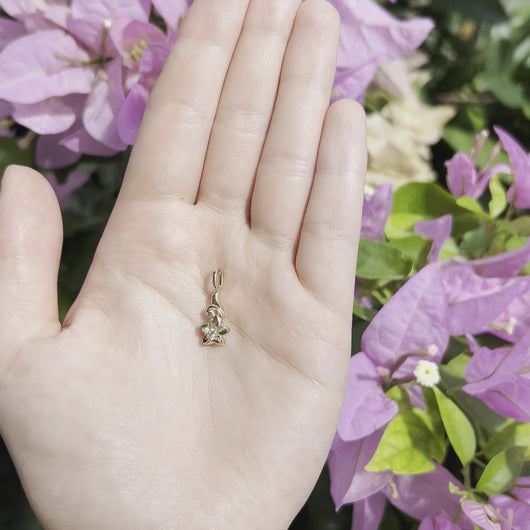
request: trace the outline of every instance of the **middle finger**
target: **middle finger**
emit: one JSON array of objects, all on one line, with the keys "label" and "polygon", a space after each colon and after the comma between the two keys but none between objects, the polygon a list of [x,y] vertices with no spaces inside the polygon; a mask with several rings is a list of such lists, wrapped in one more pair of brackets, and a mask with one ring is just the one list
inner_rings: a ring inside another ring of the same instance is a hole
[{"label": "middle finger", "polygon": [[270,126],[258,168],[251,203],[250,223],[253,233],[274,246],[290,251],[296,244],[313,179],[317,154],[325,115],[328,108],[335,71],[340,30],[340,21],[337,11],[325,0],[305,0],[298,11],[294,29],[286,52],[279,90]]},{"label": "middle finger", "polygon": [[274,105],[283,58],[297,10],[301,0],[253,0],[248,10],[241,35],[226,78],[212,132],[197,200],[218,210],[244,214]]}]

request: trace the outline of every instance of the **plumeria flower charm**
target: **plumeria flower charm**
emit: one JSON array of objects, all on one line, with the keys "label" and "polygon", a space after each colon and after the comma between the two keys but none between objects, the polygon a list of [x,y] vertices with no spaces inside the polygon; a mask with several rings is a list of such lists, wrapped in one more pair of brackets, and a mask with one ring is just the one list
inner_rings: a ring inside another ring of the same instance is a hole
[{"label": "plumeria flower charm", "polygon": [[217,269],[213,274],[214,293],[212,294],[211,303],[206,310],[209,319],[208,323],[202,325],[201,330],[204,335],[203,340],[203,345],[219,345],[221,346],[225,344],[225,336],[231,330],[226,326],[224,324],[224,314],[219,299],[220,291],[223,284],[223,272],[221,269]]}]

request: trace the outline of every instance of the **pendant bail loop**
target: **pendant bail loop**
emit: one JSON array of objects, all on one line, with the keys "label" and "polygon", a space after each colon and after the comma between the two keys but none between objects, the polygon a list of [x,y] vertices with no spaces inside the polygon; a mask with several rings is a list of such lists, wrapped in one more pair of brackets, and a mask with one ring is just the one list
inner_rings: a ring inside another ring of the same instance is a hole
[{"label": "pendant bail loop", "polygon": [[222,288],[223,284],[223,273],[222,269],[219,268],[213,272],[213,282],[214,290],[218,290]]}]

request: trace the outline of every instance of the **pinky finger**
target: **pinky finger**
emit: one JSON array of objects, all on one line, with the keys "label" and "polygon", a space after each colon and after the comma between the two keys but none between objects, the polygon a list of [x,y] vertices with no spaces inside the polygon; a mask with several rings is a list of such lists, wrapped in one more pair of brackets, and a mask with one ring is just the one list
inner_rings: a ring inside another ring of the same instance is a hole
[{"label": "pinky finger", "polygon": [[348,311],[352,305],[358,243],[359,243],[366,162],[366,131],[364,111],[355,101],[342,100],[333,104],[327,112],[320,144],[315,178],[303,222],[296,259],[296,268],[300,281],[321,300],[341,311]]}]

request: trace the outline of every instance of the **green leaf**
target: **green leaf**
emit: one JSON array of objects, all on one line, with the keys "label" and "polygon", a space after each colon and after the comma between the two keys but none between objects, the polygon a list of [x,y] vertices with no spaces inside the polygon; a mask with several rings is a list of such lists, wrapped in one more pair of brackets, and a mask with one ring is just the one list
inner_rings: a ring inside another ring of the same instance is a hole
[{"label": "green leaf", "polygon": [[519,447],[512,447],[501,452],[494,457],[488,464],[484,470],[476,486],[476,490],[491,495],[502,493],[511,487],[520,475],[524,462],[525,448]]},{"label": "green leaf", "polygon": [[501,451],[515,447],[521,447],[526,448],[525,456],[525,460],[530,461],[530,423],[521,424],[516,422],[512,422],[501,431],[494,435],[481,450],[484,455],[490,459]]},{"label": "green leaf", "polygon": [[447,442],[444,431],[442,419],[432,389],[422,387],[426,409],[424,410],[414,407],[412,407],[413,412],[419,416],[424,422],[431,432],[436,446],[433,444],[432,458],[441,463],[444,459],[447,447]]},{"label": "green leaf", "polygon": [[466,384],[465,375],[466,367],[470,360],[470,356],[461,353],[455,357],[446,365],[440,365],[440,372],[442,377],[442,381],[446,387],[459,386]]},{"label": "green leaf", "polygon": [[458,486],[451,482],[449,482],[449,489],[450,493],[463,497],[467,495],[468,495],[468,493],[465,489],[463,490],[458,487]]},{"label": "green leaf", "polygon": [[523,113],[528,120],[530,120],[530,102],[526,102],[523,106],[522,109]]},{"label": "green leaf", "polygon": [[451,444],[461,462],[465,467],[472,459],[475,453],[476,447],[476,439],[474,430],[470,422],[467,417],[453,401],[442,393],[437,387],[433,387],[434,394],[436,398],[442,421]]},{"label": "green leaf", "polygon": [[509,239],[506,243],[506,250],[511,251],[511,250],[515,250],[522,247],[526,245],[527,241],[527,237],[525,236],[517,236]]},{"label": "green leaf", "polygon": [[401,387],[397,390],[393,389],[386,395],[399,403],[399,411],[386,428],[375,454],[365,468],[369,471],[381,471],[389,469],[398,474],[419,474],[428,472],[434,469],[432,458],[442,462],[445,451],[445,441],[438,412],[435,407],[430,407],[425,411],[411,405],[407,394]]},{"label": "green leaf", "polygon": [[411,236],[390,240],[392,245],[400,250],[408,259],[412,260],[418,269],[422,268],[426,263],[428,254],[431,247],[432,242],[418,235],[409,235]]},{"label": "green leaf", "polygon": [[376,451],[369,463],[365,466],[365,470],[375,472],[390,469],[397,474],[420,474],[429,472],[435,469],[434,465],[430,459],[432,436],[430,431],[422,420],[414,414],[398,413],[387,427]]},{"label": "green leaf", "polygon": [[400,250],[388,243],[367,239],[361,239],[359,249],[357,264],[357,275],[362,278],[369,279],[388,280],[405,277],[412,271],[412,262],[407,258],[403,254]]},{"label": "green leaf", "polygon": [[489,189],[492,197],[489,203],[489,212],[491,217],[495,218],[504,212],[507,206],[507,199],[506,192],[498,176],[494,176],[489,183]]},{"label": "green leaf", "polygon": [[512,108],[521,108],[526,102],[523,90],[506,75],[502,75],[498,70],[490,69],[489,71],[485,71],[477,75],[475,79],[475,84],[478,91],[483,92],[491,92],[505,105]]},{"label": "green leaf", "polygon": [[386,396],[391,399],[397,402],[401,409],[402,407],[411,408],[409,395],[405,389],[401,386],[396,385],[392,387],[386,392]]},{"label": "green leaf", "polygon": [[457,205],[462,207],[477,215],[477,216],[486,220],[490,220],[490,216],[484,212],[482,208],[478,202],[470,197],[466,196],[461,196],[456,201]]},{"label": "green leaf", "polygon": [[413,233],[415,223],[421,220],[435,219],[446,214],[453,214],[453,234],[458,236],[479,225],[480,221],[477,215],[462,207],[457,205],[456,200],[453,196],[439,186],[433,183],[426,183],[414,182],[405,185],[396,190],[394,195],[392,212],[385,228],[385,233],[389,239],[392,239],[409,236]]},{"label": "green leaf", "polygon": [[377,310],[373,309],[366,308],[358,304],[354,304],[353,311],[354,316],[356,316],[368,322],[372,322],[371,321],[375,316],[377,314]]},{"label": "green leaf", "polygon": [[530,236],[530,216],[526,215],[527,216],[521,216],[511,221],[499,220],[499,227],[502,231],[515,236]]},{"label": "green leaf", "polygon": [[472,1],[450,0],[433,0],[432,4],[434,8],[443,9],[449,11],[459,12],[466,17],[476,21],[495,22],[500,22],[506,19],[506,14],[498,0],[476,0]]},{"label": "green leaf", "polygon": [[444,387],[450,389],[458,389],[450,392],[451,396],[457,404],[466,414],[477,422],[491,435],[502,431],[511,420],[497,414],[488,407],[480,400],[464,392],[460,389],[466,382],[464,374],[466,366],[470,359],[469,355],[459,354],[446,365],[440,365],[440,373]]},{"label": "green leaf", "polygon": [[33,162],[32,152],[30,149],[20,150],[15,139],[7,137],[0,137],[0,179],[7,167],[12,164],[17,164],[31,166]]},{"label": "green leaf", "polygon": [[460,254],[460,250],[454,238],[450,236],[443,244],[440,252],[439,261],[461,255]]},{"label": "green leaf", "polygon": [[469,252],[470,252],[474,255],[482,255],[484,251],[487,246],[488,239],[485,226],[480,226],[479,228],[469,231],[464,234],[463,240]]}]

